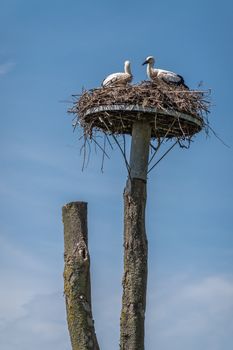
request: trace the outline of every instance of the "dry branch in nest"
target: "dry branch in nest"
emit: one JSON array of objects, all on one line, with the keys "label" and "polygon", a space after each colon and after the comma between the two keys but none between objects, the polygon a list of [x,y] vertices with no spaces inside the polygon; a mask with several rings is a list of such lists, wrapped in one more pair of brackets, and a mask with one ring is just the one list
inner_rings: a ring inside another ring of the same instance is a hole
[{"label": "dry branch in nest", "polygon": [[176,137],[189,138],[198,132],[207,125],[207,115],[209,111],[208,91],[190,90],[181,85],[170,85],[158,79],[155,82],[145,81],[137,85],[103,87],[86,91],[74,102],[74,106],[68,111],[76,115],[74,126],[80,125],[83,129],[85,136],[91,139],[94,131],[102,131],[108,135],[131,134],[134,120],[140,120],[150,122],[152,129],[152,137],[157,138],[164,137],[169,138]]}]

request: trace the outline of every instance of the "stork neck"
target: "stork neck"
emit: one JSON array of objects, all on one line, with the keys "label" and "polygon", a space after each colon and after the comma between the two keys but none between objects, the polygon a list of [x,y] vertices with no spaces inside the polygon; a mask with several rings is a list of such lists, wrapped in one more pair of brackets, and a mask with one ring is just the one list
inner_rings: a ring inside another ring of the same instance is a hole
[{"label": "stork neck", "polygon": [[125,73],[129,74],[130,76],[131,74],[131,69],[129,64],[126,64],[125,67]]},{"label": "stork neck", "polygon": [[153,70],[153,63],[150,63],[150,61],[147,65],[147,75],[151,78]]}]

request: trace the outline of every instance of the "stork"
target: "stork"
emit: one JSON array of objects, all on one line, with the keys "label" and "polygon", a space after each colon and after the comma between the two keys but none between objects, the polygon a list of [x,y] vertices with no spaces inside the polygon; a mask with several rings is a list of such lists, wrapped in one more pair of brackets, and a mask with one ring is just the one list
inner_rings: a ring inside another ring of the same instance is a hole
[{"label": "stork", "polygon": [[127,83],[131,82],[133,78],[133,76],[131,72],[130,63],[131,62],[127,60],[124,64],[124,72],[115,73],[111,74],[105,78],[102,84],[103,87],[119,85],[127,85]]},{"label": "stork", "polygon": [[155,60],[153,56],[148,56],[145,61],[142,65],[148,64],[147,65],[147,74],[148,78],[152,80],[152,81],[158,78],[166,82],[167,83],[177,85],[182,85],[188,89],[188,86],[185,84],[184,79],[182,76],[170,71],[165,70],[161,69],[155,69],[154,66]]}]

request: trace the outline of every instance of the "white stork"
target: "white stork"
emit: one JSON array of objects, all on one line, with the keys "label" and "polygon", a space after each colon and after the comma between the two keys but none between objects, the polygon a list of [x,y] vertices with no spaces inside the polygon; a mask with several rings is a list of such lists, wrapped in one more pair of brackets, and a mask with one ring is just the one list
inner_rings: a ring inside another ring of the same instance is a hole
[{"label": "white stork", "polygon": [[148,56],[145,61],[142,65],[148,64],[147,65],[147,75],[152,81],[156,78],[162,79],[164,81],[170,84],[178,85],[182,85],[187,88],[189,87],[186,85],[182,76],[170,71],[165,70],[161,69],[155,69],[154,66],[155,60],[153,56]]},{"label": "white stork", "polygon": [[105,78],[102,84],[103,87],[119,85],[125,85],[130,82],[132,81],[133,76],[131,72],[130,63],[131,62],[127,60],[124,64],[124,72],[115,73],[111,74]]}]

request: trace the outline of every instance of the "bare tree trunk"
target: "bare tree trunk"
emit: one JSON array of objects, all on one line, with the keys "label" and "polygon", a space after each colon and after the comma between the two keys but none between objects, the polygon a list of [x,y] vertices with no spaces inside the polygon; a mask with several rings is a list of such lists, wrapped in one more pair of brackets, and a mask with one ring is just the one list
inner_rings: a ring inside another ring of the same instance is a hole
[{"label": "bare tree trunk", "polygon": [[147,273],[147,240],[145,226],[146,190],[146,183],[148,163],[149,145],[151,133],[151,129],[148,124],[141,122],[136,122],[133,127],[130,160],[130,175],[124,193],[124,265],[123,288],[121,319],[121,329],[120,350],[144,350],[144,326],[146,303]]},{"label": "bare tree trunk", "polygon": [[99,350],[99,348],[94,327],[94,321],[92,316],[91,299],[90,265],[90,259],[88,249],[87,213],[87,203],[83,202],[72,202],[65,205],[62,210],[64,227],[64,243],[65,249],[64,258],[65,262],[64,273],[64,292],[66,300],[66,306],[68,327],[72,346],[72,350]]}]

